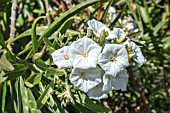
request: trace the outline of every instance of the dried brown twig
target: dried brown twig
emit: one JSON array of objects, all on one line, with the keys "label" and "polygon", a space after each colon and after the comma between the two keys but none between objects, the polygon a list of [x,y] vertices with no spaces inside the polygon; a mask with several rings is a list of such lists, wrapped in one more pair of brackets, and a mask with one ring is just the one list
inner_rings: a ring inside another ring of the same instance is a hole
[{"label": "dried brown twig", "polygon": [[16,14],[17,4],[17,0],[12,0],[12,4],[11,13],[11,19],[10,32],[10,36],[8,40],[8,45],[7,46],[12,53],[11,41],[15,38],[15,34],[16,28],[15,29],[16,19]]}]

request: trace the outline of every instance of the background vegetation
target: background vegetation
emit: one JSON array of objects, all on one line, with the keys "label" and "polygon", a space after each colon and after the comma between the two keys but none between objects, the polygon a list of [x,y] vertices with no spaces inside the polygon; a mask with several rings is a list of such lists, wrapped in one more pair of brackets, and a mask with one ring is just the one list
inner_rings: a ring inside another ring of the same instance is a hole
[{"label": "background vegetation", "polygon": [[[0,7],[0,113],[41,113],[68,113],[66,112],[75,113],[81,112],[83,113],[94,112],[133,113],[145,113],[149,112],[158,113],[170,113],[170,50],[170,5],[169,0],[97,0],[18,0],[1,0]],[[123,24],[118,23],[117,19],[121,19],[130,14],[134,19],[140,32],[135,33],[132,31],[128,36],[140,46],[147,61],[142,67],[132,62],[132,66],[128,68],[129,78],[128,90],[124,92],[120,91],[111,91],[108,99],[100,100],[101,101],[90,100],[85,94],[74,88],[68,80],[70,69],[58,69],[53,63],[50,54],[55,50],[66,45],[79,38],[86,32],[87,25],[87,21],[93,18],[101,21],[111,27],[117,27],[124,28]],[[108,9],[111,5],[116,8],[117,18],[112,23],[108,19]]]}]

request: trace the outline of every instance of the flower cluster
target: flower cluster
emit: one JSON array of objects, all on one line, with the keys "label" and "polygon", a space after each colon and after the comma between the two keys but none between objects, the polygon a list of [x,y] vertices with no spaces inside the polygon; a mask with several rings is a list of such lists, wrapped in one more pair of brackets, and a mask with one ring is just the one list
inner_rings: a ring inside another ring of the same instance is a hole
[{"label": "flower cluster", "polygon": [[[119,24],[123,25],[123,27],[129,31],[133,31],[131,30],[136,31],[138,31],[137,26],[135,22],[131,16],[129,15],[125,16],[124,15],[123,19],[120,19],[119,17],[118,22]],[[115,7],[111,7],[113,6],[109,7],[108,14],[109,12],[109,21],[112,22],[116,19],[117,16]]]},{"label": "flower cluster", "polygon": [[[100,22],[94,19],[88,21],[88,25],[89,27],[88,29],[92,30],[94,35],[100,40],[103,37],[104,41],[102,45],[100,42],[97,43],[90,38],[87,35],[82,38],[75,41],[69,46],[66,46],[53,52],[52,55],[53,60],[56,65],[60,68],[66,68],[73,67],[73,69],[69,77],[71,83],[80,90],[86,93],[91,98],[96,99],[100,99],[107,98],[108,96],[109,91],[114,90],[120,90],[125,91],[127,87],[128,79],[128,75],[126,69],[129,65],[129,58],[130,54],[131,56],[135,61],[141,65],[145,62],[145,59],[139,47],[133,42],[128,38],[127,39],[126,34],[122,29],[118,28],[114,28],[113,30],[110,30],[107,26]],[[107,35],[102,36],[103,30]]]}]

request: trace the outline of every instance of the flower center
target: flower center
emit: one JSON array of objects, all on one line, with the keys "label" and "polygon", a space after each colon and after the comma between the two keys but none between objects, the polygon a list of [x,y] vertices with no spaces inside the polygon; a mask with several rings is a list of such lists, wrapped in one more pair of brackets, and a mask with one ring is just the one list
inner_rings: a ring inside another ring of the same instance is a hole
[{"label": "flower center", "polygon": [[64,55],[64,59],[67,60],[69,59],[69,56],[68,55]]},{"label": "flower center", "polygon": [[116,61],[116,59],[115,61],[116,57],[112,57],[114,56],[110,57],[110,60],[111,62]]},{"label": "flower center", "polygon": [[81,72],[81,76],[84,77],[85,76],[85,72]]},{"label": "flower center", "polygon": [[108,79],[111,80],[114,78],[112,76],[108,76]]},{"label": "flower center", "polygon": [[88,55],[86,51],[84,51],[82,55],[84,56],[82,57],[86,57],[84,58],[88,57]]}]

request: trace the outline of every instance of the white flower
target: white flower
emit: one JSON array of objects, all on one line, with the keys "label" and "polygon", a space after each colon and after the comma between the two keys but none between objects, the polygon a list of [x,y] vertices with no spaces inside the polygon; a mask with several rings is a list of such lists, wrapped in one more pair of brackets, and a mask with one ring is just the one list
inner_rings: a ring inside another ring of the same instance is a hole
[{"label": "white flower", "polygon": [[[131,16],[129,15],[128,15],[123,18],[125,19],[120,19],[119,17],[118,22],[124,26],[124,27],[128,29],[128,31],[133,30],[137,28],[137,26],[135,22]],[[115,7],[111,7],[113,6],[109,7],[108,14],[109,12],[109,20],[112,22],[116,19],[117,15],[116,16],[116,11]]]},{"label": "white flower", "polygon": [[[132,50],[134,53],[134,57],[133,58],[137,63],[141,65],[146,62],[146,60],[143,55],[140,48],[132,41],[127,37],[126,36],[126,41],[122,43],[124,44],[122,45],[126,45],[126,44],[130,46],[132,46]],[[121,36],[125,33],[122,29],[118,28],[112,28],[114,29],[110,32],[115,35],[116,39],[119,40]],[[114,38],[108,38],[107,36],[106,40],[107,38],[106,42],[104,43],[109,44],[109,42],[107,40],[112,39]]]},{"label": "white flower", "polygon": [[99,68],[98,67],[94,68],[84,69],[74,68],[72,71],[70,75],[70,78],[69,78],[72,84],[76,87],[82,91],[86,92],[85,93],[89,90],[93,88],[100,83],[101,83],[102,70]]},{"label": "white flower", "polygon": [[79,68],[84,69],[93,68],[91,67],[95,68],[97,64],[97,59],[101,52],[101,49],[103,49],[94,42],[94,41],[90,39],[85,36],[83,38],[78,40],[74,42],[73,43],[71,46],[70,53],[71,53],[70,55],[73,59],[74,57],[73,62],[73,67],[75,68]]},{"label": "white flower", "polygon": [[132,47],[132,50],[134,54],[133,58],[135,62],[136,61],[138,64],[143,65],[146,61],[146,60],[142,53],[141,49],[132,41],[129,39],[128,39],[124,42],[124,46],[126,44]]},{"label": "white flower", "polygon": [[113,7],[109,7],[108,14],[109,12],[109,19],[112,23],[116,18],[117,16],[116,13],[116,9]]},{"label": "white flower", "polygon": [[91,29],[96,36],[96,37],[100,37],[100,34],[103,29],[105,31],[108,32],[108,36],[106,37],[110,38],[114,38],[115,37],[114,34],[111,33],[109,28],[104,24],[101,22],[94,19],[90,20],[89,19],[88,24],[89,28]]},{"label": "white flower", "polygon": [[[113,22],[116,18],[117,16],[115,7],[111,7],[113,6],[109,7],[108,14],[109,12],[109,18],[110,22]],[[119,24],[121,21],[120,17],[118,20]]]},{"label": "white flower", "polygon": [[129,66],[128,58],[128,54],[126,50],[124,45],[118,44],[106,44],[103,50],[98,59],[98,62],[101,67],[105,72],[106,74],[111,75],[114,77],[118,74],[116,73],[118,73],[123,70],[128,66]]},{"label": "white flower", "polygon": [[93,88],[88,91],[87,94],[90,97],[88,98],[94,99],[98,99],[96,100],[108,98],[108,94],[111,90],[115,89],[116,90],[120,90],[125,91],[127,88],[128,79],[128,75],[126,70],[123,70],[119,72],[116,76],[117,77],[114,77],[110,75],[105,74],[103,77],[103,82],[99,84]]},{"label": "white flower", "polygon": [[112,35],[113,33],[115,37],[108,37],[105,39],[111,39],[116,38],[118,40],[125,32],[120,28],[118,28],[114,27],[113,30],[110,31]]},{"label": "white flower", "polygon": [[125,91],[127,89],[128,77],[127,71],[125,69],[121,71],[114,77],[110,75],[105,74],[103,77],[103,84],[104,82],[103,90],[111,90],[116,89],[114,90],[118,90],[122,89],[120,90]]},{"label": "white flower", "polygon": [[87,92],[87,96],[88,95],[90,99],[94,99],[98,100],[108,98],[108,94],[110,90],[103,90],[103,85],[105,84],[101,83],[99,84],[95,87],[91,89]]},{"label": "white flower", "polygon": [[59,68],[63,68],[72,67],[72,63],[71,63],[73,59],[70,57],[70,53],[69,46],[65,46],[65,47],[59,49],[55,51],[51,54],[53,59],[53,61],[58,67]]}]

